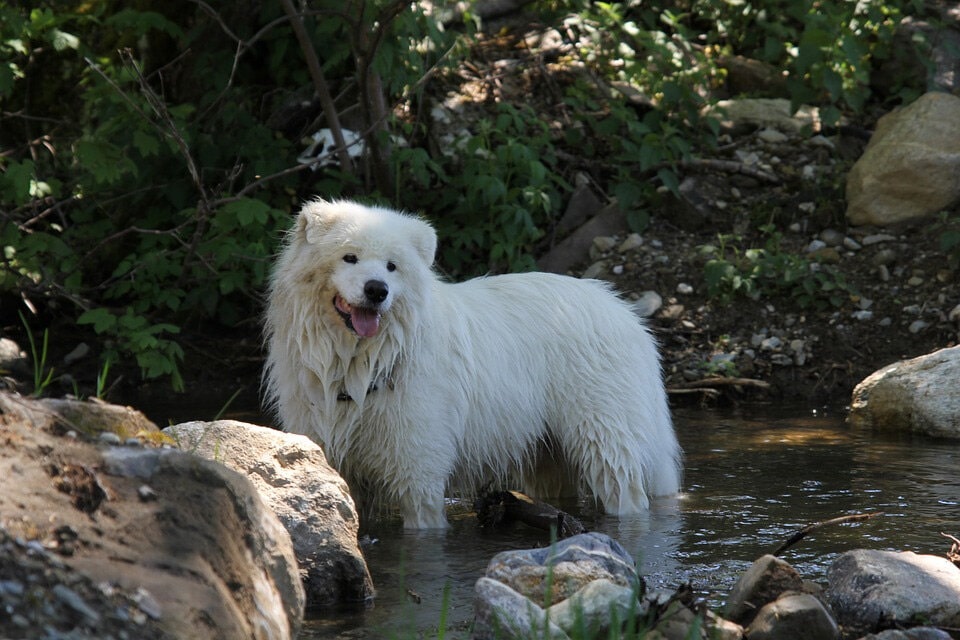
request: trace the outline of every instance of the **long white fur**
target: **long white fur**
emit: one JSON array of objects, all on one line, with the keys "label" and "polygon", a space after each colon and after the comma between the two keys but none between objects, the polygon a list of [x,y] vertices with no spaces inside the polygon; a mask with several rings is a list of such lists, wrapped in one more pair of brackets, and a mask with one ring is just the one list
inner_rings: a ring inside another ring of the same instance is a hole
[{"label": "long white fur", "polygon": [[[279,256],[269,290],[266,330],[269,352],[265,373],[266,393],[286,430],[314,437],[354,489],[365,487],[400,506],[406,528],[445,527],[444,495],[447,488],[475,489],[486,481],[520,475],[529,486],[550,486],[535,474],[534,456],[551,448],[612,514],[632,514],[648,509],[649,496],[675,494],[680,486],[681,454],[671,423],[655,342],[641,320],[604,283],[544,273],[491,276],[454,284],[442,281],[431,269],[437,241],[433,228],[417,217],[346,201],[306,203]],[[364,282],[378,278],[389,286],[378,334],[368,339],[356,336],[334,309],[333,298],[339,294],[352,305],[362,302]],[[357,257],[355,264],[342,260],[347,252]]]}]

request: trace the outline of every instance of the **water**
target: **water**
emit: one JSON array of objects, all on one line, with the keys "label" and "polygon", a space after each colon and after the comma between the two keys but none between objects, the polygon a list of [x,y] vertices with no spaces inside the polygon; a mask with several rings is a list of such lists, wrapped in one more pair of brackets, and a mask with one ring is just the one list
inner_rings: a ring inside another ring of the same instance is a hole
[{"label": "water", "polygon": [[[833,558],[852,548],[907,550],[942,555],[950,548],[941,531],[960,537],[960,479],[957,444],[910,438],[884,437],[849,429],[843,412],[766,406],[724,411],[684,409],[675,411],[676,428],[686,455],[684,494],[678,499],[657,501],[647,516],[615,520],[596,513],[589,503],[558,505],[583,519],[588,528],[610,534],[634,555],[649,586],[675,587],[687,582],[718,605],[741,572],[758,556],[771,551],[808,523],[854,513],[884,512],[869,521],[832,526],[814,532],[782,554],[806,579],[821,580]],[[403,532],[398,519],[375,523],[364,532],[377,541],[365,546],[365,553],[379,594],[373,608],[333,612],[307,621],[301,639],[345,639],[435,637],[441,624],[446,638],[466,638],[472,614],[473,585],[495,553],[503,550],[529,548],[549,544],[546,534],[522,525],[498,531],[481,531],[465,505],[453,504],[452,526],[445,532]]]}]

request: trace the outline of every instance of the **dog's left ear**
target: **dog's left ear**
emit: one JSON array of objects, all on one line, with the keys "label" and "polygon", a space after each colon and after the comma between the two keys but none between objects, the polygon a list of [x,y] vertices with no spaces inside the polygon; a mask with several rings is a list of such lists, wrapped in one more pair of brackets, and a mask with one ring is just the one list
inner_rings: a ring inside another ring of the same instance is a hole
[{"label": "dog's left ear", "polygon": [[297,234],[309,244],[316,244],[324,236],[340,217],[340,213],[336,203],[326,201],[318,199],[307,203],[302,207],[297,220]]},{"label": "dog's left ear", "polygon": [[436,232],[429,224],[422,220],[418,220],[417,232],[413,240],[413,244],[417,252],[427,265],[433,265],[438,242]]}]

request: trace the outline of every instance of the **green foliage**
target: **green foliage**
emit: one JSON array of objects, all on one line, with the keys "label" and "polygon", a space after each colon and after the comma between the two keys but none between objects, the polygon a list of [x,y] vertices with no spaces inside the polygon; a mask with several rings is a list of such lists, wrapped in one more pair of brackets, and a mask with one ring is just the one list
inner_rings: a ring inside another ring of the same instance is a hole
[{"label": "green foliage", "polygon": [[[843,111],[861,112],[871,97],[871,74],[879,64],[895,54],[895,30],[905,16],[922,12],[922,3],[917,0],[895,0],[891,2],[843,2],[825,3],[812,1],[768,0],[759,3],[721,2],[714,0],[695,0],[691,9],[703,25],[706,41],[721,52],[739,54],[765,61],[787,72],[787,87],[794,104],[807,103],[822,105],[821,116],[825,124],[835,124]],[[889,81],[900,88],[900,98],[908,101],[915,98],[923,80],[909,73]],[[912,42],[910,46],[924,46],[923,42]]]},{"label": "green foliage", "polygon": [[740,295],[752,300],[787,295],[802,308],[818,308],[838,307],[856,293],[847,283],[842,273],[830,265],[782,250],[782,235],[769,225],[761,229],[768,236],[763,247],[742,248],[740,237],[728,234],[718,234],[718,244],[700,246],[699,250],[707,259],[704,268],[704,280],[710,296],[727,305]]},{"label": "green foliage", "polygon": [[562,202],[561,193],[570,189],[559,174],[557,157],[548,126],[528,107],[498,104],[494,118],[478,121],[476,132],[456,139],[450,154],[438,160],[431,159],[422,149],[400,149],[394,154],[397,175],[410,176],[420,188],[410,194],[420,198],[427,193],[427,200],[409,203],[411,208],[445,212],[436,221],[439,233],[446,239],[442,256],[443,263],[457,274],[509,270],[528,270],[534,267],[532,252],[533,245],[557,216]]},{"label": "green foliage", "polygon": [[[102,363],[135,360],[144,376],[179,380],[184,354],[176,342],[180,327],[202,320],[231,325],[255,320],[276,241],[289,224],[289,212],[308,196],[371,195],[431,216],[443,237],[442,265],[457,275],[531,268],[559,218],[574,173],[588,173],[592,182],[619,202],[634,230],[644,230],[663,190],[677,190],[681,162],[715,143],[717,125],[699,114],[722,77],[715,60],[722,53],[760,58],[786,70],[793,102],[812,101],[826,108],[826,120],[864,109],[872,97],[868,81],[880,61],[894,54],[893,27],[905,16],[920,12],[919,0],[880,3],[692,0],[657,4],[558,0],[541,3],[540,11],[553,10],[571,49],[560,56],[566,73],[551,79],[554,112],[501,102],[475,105],[487,118],[467,119],[469,131],[439,150],[430,145],[425,113],[427,80],[442,76],[444,65],[458,62],[475,23],[469,9],[458,32],[442,23],[443,3],[430,10],[385,0],[360,3],[311,2],[301,21],[339,112],[370,150],[356,167],[298,163],[308,137],[331,123],[282,3],[192,3],[40,0],[30,3],[0,1],[0,93],[5,117],[0,135],[0,296],[26,299],[62,322],[78,321],[103,339]],[[845,286],[826,264],[817,267],[769,246],[714,254],[707,276],[720,296],[785,288],[807,305],[829,299]],[[917,80],[904,77],[899,98],[906,99]]]}]

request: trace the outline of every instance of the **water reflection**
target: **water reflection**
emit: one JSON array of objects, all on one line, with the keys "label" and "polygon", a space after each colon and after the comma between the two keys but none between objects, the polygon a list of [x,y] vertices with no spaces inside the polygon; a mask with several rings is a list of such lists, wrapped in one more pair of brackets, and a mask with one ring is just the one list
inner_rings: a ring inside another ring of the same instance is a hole
[{"label": "water reflection", "polygon": [[[956,444],[884,437],[849,430],[841,412],[815,414],[807,409],[755,407],[738,411],[678,410],[675,415],[679,438],[686,454],[685,492],[680,498],[655,501],[649,514],[634,518],[611,518],[597,513],[589,502],[559,506],[582,517],[588,528],[609,533],[634,555],[649,586],[675,587],[687,581],[719,602],[742,570],[760,554],[769,552],[807,524],[853,513],[881,511],[886,514],[865,522],[833,526],[810,534],[783,555],[809,579],[821,579],[830,563],[840,552],[857,547],[905,549],[942,555],[950,546],[939,531],[960,535],[960,485]],[[442,621],[448,638],[468,637],[473,585],[495,552],[548,544],[542,533],[521,525],[505,531],[483,532],[470,515],[460,515],[447,532],[405,533],[397,520],[376,523],[366,532],[379,540],[364,550],[378,589],[377,603],[370,610],[347,612],[308,622],[304,638],[378,638],[430,636]]]}]

